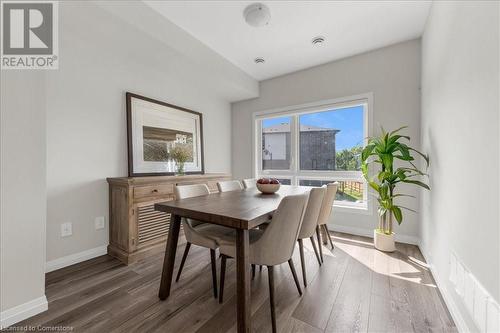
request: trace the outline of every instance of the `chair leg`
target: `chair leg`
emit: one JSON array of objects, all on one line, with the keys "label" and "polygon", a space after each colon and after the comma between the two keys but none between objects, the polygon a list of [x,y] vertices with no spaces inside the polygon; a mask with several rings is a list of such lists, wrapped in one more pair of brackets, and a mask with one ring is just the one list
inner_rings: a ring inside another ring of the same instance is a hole
[{"label": "chair leg", "polygon": [[252,278],[250,279],[254,280],[255,276],[256,267],[255,264],[251,264],[252,274]]},{"label": "chair leg", "polygon": [[221,267],[220,278],[219,303],[222,304],[223,302],[223,298],[224,284],[225,276],[226,264],[227,256],[223,255],[221,257]]},{"label": "chair leg", "polygon": [[323,225],[320,225],[320,231],[323,244],[323,245],[328,246],[328,242],[327,238],[328,238],[326,234],[325,229],[324,230]]},{"label": "chair leg", "polygon": [[177,283],[180,278],[181,273],[187,257],[188,255],[189,250],[191,245],[191,243],[187,242],[185,248],[185,249],[180,265],[177,276],[175,281],[176,281]]},{"label": "chair leg", "polygon": [[272,331],[273,333],[277,332],[276,325],[275,309],[274,290],[274,283],[273,266],[267,266],[268,270],[269,285],[270,305],[271,312],[272,326]]},{"label": "chair leg", "polygon": [[298,279],[295,269],[292,259],[291,257],[288,261],[288,263],[290,267],[292,273],[296,286],[300,296],[301,294],[302,296],[302,292]]},{"label": "chair leg", "polygon": [[317,226],[316,229],[316,234],[318,242],[319,251],[322,264],[324,262],[323,255],[321,239],[319,226]]},{"label": "chair leg", "polygon": [[327,235],[329,239],[330,244],[332,249],[334,249],[334,244],[333,244],[331,236],[327,227],[325,223],[323,226],[326,234],[327,234]]},{"label": "chair leg", "polygon": [[298,239],[299,247],[300,258],[301,262],[302,274],[303,278],[304,286],[307,287],[307,282],[305,266],[304,256],[303,241],[302,239]]},{"label": "chair leg", "polygon": [[211,262],[212,278],[214,298],[216,298],[218,297],[217,290],[217,280],[216,261],[216,254],[214,249],[210,249]]},{"label": "chair leg", "polygon": [[315,243],[313,235],[312,237],[311,235],[310,240],[311,241],[316,257],[318,262],[321,267],[322,263],[321,265],[321,259],[320,259],[318,251]]}]

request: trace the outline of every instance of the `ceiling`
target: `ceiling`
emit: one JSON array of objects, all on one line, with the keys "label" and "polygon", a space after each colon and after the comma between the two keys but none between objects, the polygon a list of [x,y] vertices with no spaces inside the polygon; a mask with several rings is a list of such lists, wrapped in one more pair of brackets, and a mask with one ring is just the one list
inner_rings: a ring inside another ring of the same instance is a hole
[{"label": "ceiling", "polygon": [[[244,22],[243,11],[252,1],[169,1],[145,0],[144,2],[168,19],[257,80],[267,79],[404,41],[421,37],[432,1],[260,1],[269,7],[271,14],[271,20],[268,26],[255,28]],[[315,36],[323,36],[327,41],[320,46],[314,46],[311,42]],[[258,57],[264,58],[266,63],[256,64],[253,60]]]}]

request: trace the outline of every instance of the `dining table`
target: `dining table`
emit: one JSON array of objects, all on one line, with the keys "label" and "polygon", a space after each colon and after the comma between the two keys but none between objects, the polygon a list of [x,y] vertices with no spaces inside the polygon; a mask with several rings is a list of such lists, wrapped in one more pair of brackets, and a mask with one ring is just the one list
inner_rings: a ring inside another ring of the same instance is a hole
[{"label": "dining table", "polygon": [[250,332],[251,324],[250,272],[249,251],[249,231],[270,220],[274,211],[285,196],[299,194],[309,191],[311,187],[282,185],[275,194],[263,194],[256,188],[252,188],[234,191],[212,193],[208,195],[164,202],[155,203],[155,210],[171,214],[169,231],[166,246],[159,292],[159,298],[164,301],[169,297],[170,293],[181,222],[181,218],[189,218],[208,223],[224,226],[235,229],[236,261],[236,282],[237,332]]}]

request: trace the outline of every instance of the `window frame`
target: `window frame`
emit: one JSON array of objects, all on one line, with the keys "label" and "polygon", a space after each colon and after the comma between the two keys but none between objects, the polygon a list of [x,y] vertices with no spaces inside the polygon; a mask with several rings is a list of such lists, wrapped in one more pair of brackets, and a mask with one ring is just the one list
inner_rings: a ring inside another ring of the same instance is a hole
[{"label": "window frame", "polygon": [[[362,181],[364,185],[363,199],[365,203],[363,205],[344,202],[339,202],[335,201],[333,206],[339,211],[353,213],[372,214],[373,206],[368,197],[370,190],[362,176],[361,171],[340,171],[318,170],[300,170],[300,127],[299,120],[301,115],[321,112],[348,107],[364,105],[363,125],[364,135],[363,146],[366,146],[366,138],[372,135],[373,93],[366,93],[364,94],[297,105],[281,108],[254,112],[252,122],[253,143],[252,154],[252,172],[255,177],[266,176],[277,178],[290,178],[292,185],[299,184],[300,179],[347,181]],[[290,134],[291,152],[290,169],[286,170],[262,170],[262,127],[261,120],[281,117],[290,117],[290,126],[291,130]]]}]

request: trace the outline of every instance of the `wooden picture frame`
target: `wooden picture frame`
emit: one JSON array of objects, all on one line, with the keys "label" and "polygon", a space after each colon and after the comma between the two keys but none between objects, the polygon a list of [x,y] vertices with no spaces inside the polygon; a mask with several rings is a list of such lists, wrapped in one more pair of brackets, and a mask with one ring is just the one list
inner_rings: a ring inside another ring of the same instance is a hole
[{"label": "wooden picture frame", "polygon": [[185,174],[204,174],[203,129],[202,113],[126,91],[127,132],[128,154],[128,177],[175,175],[175,162],[167,156],[171,146],[181,144],[191,150],[191,160],[187,162]]}]

